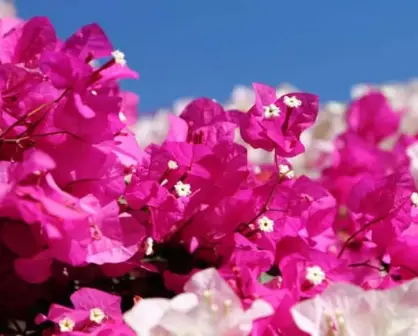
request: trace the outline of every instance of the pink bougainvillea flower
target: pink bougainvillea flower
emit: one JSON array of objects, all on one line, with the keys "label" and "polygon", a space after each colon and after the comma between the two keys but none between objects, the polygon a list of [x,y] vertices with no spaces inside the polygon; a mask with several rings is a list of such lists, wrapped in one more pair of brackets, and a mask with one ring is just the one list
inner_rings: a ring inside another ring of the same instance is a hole
[{"label": "pink bougainvillea flower", "polygon": [[[80,198],[92,193],[98,198],[103,205],[119,198],[124,192],[126,186],[124,181],[125,175],[125,167],[118,157],[119,153],[115,153],[108,148],[109,145],[117,148],[117,144],[108,142],[98,146],[92,146],[76,139],[70,137],[60,144],[61,151],[54,150],[49,144],[45,144],[45,151],[49,152],[61,169],[54,171],[53,176],[59,185],[67,192],[75,196]],[[73,160],[68,162],[68,155],[79,158],[79,160]],[[133,165],[135,161],[127,162]]]},{"label": "pink bougainvillea flower", "polygon": [[88,25],[84,26],[66,40],[61,49],[63,52],[83,60],[88,60],[109,57],[114,48],[101,27],[95,23],[93,23]]},{"label": "pink bougainvillea flower", "polygon": [[171,125],[167,139],[168,140],[186,141],[190,143],[201,144],[205,144],[211,146],[223,141],[233,142],[237,125],[228,118],[228,115],[220,104],[208,98],[199,98],[188,104],[180,115],[180,117],[170,116],[170,123]]},{"label": "pink bougainvillea flower", "polygon": [[343,280],[348,281],[351,275],[345,261],[338,260],[336,256],[318,251],[312,250],[307,255],[297,254],[299,253],[291,254],[281,260],[279,266],[282,273],[282,288],[288,288],[296,298],[302,298],[311,297],[323,291],[330,283]]},{"label": "pink bougainvillea flower", "polygon": [[138,111],[139,97],[135,93],[127,91],[126,91],[119,93],[122,98],[122,102],[121,111],[119,115],[120,119],[128,125],[133,125],[137,122],[138,116]]},{"label": "pink bougainvillea flower", "polygon": [[72,332],[85,332],[90,334],[104,325],[112,324],[122,321],[121,301],[120,297],[113,295],[91,288],[82,288],[71,295],[70,299],[73,305],[73,309],[58,305],[52,305],[48,314],[48,319],[56,323],[59,332],[63,333]]},{"label": "pink bougainvillea flower", "polygon": [[255,83],[253,86],[256,96],[256,101],[254,106],[241,119],[240,127],[241,131],[241,135],[245,141],[255,148],[262,148],[268,151],[276,150],[279,155],[287,157],[291,157],[304,152],[305,148],[300,141],[300,137],[302,132],[313,124],[316,119],[318,112],[318,97],[314,95],[305,93],[294,93],[279,97],[276,96],[276,90],[266,85]]},{"label": "pink bougainvillea flower", "polygon": [[154,240],[159,241],[163,240],[172,229],[176,222],[180,221],[182,218],[184,210],[184,206],[182,202],[175,198],[166,188],[162,187],[157,183],[153,181],[149,181],[138,183],[135,177],[134,177],[131,184],[128,186],[125,197],[129,206],[136,210],[147,209],[148,213],[143,213],[143,217],[147,218],[147,234]]},{"label": "pink bougainvillea flower", "polygon": [[36,69],[39,64],[39,59],[42,53],[48,50],[51,51],[55,49],[57,44],[57,37],[54,28],[48,18],[44,17],[35,17],[25,22],[23,25],[17,27],[17,31],[10,33],[19,35],[12,53],[7,61],[16,64],[21,64],[30,69]]},{"label": "pink bougainvillea flower", "polygon": [[389,102],[381,92],[370,92],[352,103],[348,109],[346,117],[349,129],[357,134],[369,143],[377,143],[387,137],[396,133],[399,127],[400,119],[401,115],[392,109]]},{"label": "pink bougainvillea flower", "polygon": [[411,225],[411,208],[414,201],[410,199],[414,189],[414,182],[409,172],[401,172],[382,177],[367,176],[359,181],[353,188],[348,200],[348,207],[355,215],[357,221],[360,225],[362,234],[369,231],[372,233],[372,240],[381,246],[386,246]]},{"label": "pink bougainvillea flower", "polygon": [[91,196],[87,196],[80,200],[79,206],[87,216],[77,220],[64,220],[62,224],[50,225],[46,228],[50,249],[55,258],[72,265],[80,265],[88,263],[98,264],[123,262],[131,258],[140,248],[139,244],[144,237],[144,231],[135,219],[129,214],[123,214],[119,215],[119,207],[116,200],[103,207],[99,205],[97,199]]}]

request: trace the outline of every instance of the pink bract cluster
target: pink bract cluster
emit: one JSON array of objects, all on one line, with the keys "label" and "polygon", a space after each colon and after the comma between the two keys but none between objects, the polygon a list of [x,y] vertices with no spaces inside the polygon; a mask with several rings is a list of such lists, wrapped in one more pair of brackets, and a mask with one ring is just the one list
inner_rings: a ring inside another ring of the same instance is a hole
[{"label": "pink bract cluster", "polygon": [[[275,89],[263,84],[254,84],[255,103],[248,111],[228,110],[209,98],[194,99],[179,115],[169,114],[170,128],[163,142],[141,149],[129,127],[136,122],[138,96],[120,89],[118,80],[138,78],[137,73],[129,68],[122,52],[116,50],[97,24],[86,25],[66,40],[61,41],[47,18],[35,17],[25,22],[15,19],[3,19],[0,23],[0,217],[0,330],[6,334],[73,335],[268,335],[359,335],[359,329],[367,335],[410,335],[418,310],[410,301],[418,297],[418,284],[412,281],[418,274],[418,193],[411,173],[408,149],[417,142],[417,137],[400,133],[400,113],[393,110],[383,94],[372,91],[348,105],[346,115],[347,128],[333,142],[333,151],[325,153],[316,163],[321,175],[316,179],[296,175],[289,160],[305,152],[301,135],[314,124],[318,116],[319,98],[313,94],[296,92],[278,96]],[[247,146],[271,152],[275,159],[274,164],[254,166],[247,160],[247,148],[235,141],[237,131]],[[388,317],[399,322],[393,332],[387,325]],[[395,135],[393,145],[382,148],[382,143]],[[384,302],[385,309],[380,317],[377,302]]]}]

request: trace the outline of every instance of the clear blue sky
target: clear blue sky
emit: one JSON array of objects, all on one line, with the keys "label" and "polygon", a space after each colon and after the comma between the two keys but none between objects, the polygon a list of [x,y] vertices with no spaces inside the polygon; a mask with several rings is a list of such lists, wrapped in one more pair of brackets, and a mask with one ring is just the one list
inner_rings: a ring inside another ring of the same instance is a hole
[{"label": "clear blue sky", "polygon": [[19,14],[24,18],[39,15],[48,16],[56,26],[60,37],[67,36],[84,24],[97,22],[105,29],[117,48],[125,52],[129,65],[141,74],[140,81],[126,83],[124,87],[139,93],[141,97],[141,111],[149,112],[159,107],[168,106],[177,98],[188,96],[208,96],[222,101],[227,98],[235,84],[249,84],[255,80],[273,85],[283,82],[290,82],[299,88],[319,94],[323,101],[348,98],[351,85],[360,82],[381,82],[391,80],[404,80],[418,76],[418,0],[302,0],[298,1],[266,0],[82,0],[17,0]]}]

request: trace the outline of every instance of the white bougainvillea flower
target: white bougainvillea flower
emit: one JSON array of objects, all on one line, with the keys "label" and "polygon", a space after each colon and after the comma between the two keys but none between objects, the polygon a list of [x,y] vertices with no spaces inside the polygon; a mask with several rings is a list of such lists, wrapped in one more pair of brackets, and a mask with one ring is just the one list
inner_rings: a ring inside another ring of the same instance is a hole
[{"label": "white bougainvillea flower", "polygon": [[367,336],[407,336],[418,335],[418,278],[389,290],[373,290],[365,291],[359,287],[342,283],[336,283],[327,288],[324,293],[309,300],[296,304],[291,310],[294,321],[301,330],[312,336]]},{"label": "white bougainvillea flower", "polygon": [[169,335],[218,336],[226,335],[245,336],[250,334],[254,320],[272,315],[274,311],[268,303],[262,300],[255,300],[250,308],[246,311],[242,308],[241,301],[214,268],[210,268],[197,273],[184,286],[185,293],[179,295],[172,299],[144,299],[140,301],[128,312],[124,316],[125,321],[139,336]]}]

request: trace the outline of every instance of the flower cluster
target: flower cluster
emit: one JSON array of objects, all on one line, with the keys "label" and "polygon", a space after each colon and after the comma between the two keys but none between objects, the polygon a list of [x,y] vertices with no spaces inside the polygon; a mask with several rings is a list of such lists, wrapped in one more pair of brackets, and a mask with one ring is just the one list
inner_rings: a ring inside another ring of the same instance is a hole
[{"label": "flower cluster", "polygon": [[[119,80],[139,77],[128,65],[123,52],[114,48],[98,24],[88,24],[65,40],[60,40],[48,19],[37,16],[27,21],[4,19],[0,22],[0,233],[1,270],[0,287],[0,330],[10,334],[71,335],[255,335],[358,335],[367,334],[392,335],[415,331],[415,296],[418,289],[413,279],[418,275],[418,195],[413,175],[416,160],[417,136],[404,134],[400,127],[401,112],[395,110],[383,94],[374,89],[353,102],[342,113],[346,127],[331,139],[332,147],[311,163],[320,174],[315,179],[295,172],[290,161],[305,153],[303,135],[318,121],[319,101],[314,93],[282,92],[258,82],[253,85],[254,101],[247,111],[233,106],[226,108],[212,99],[199,98],[186,103],[179,114],[169,114],[169,128],[162,142],[141,149],[131,128],[136,122],[138,96],[120,89]],[[247,148],[269,152],[275,162],[255,166],[248,158]],[[386,317],[399,322],[389,329]],[[386,309],[378,309],[383,300]]]},{"label": "flower cluster", "polygon": [[[348,127],[345,119],[346,103],[331,101],[321,104],[317,122],[302,134],[301,140],[306,149],[304,153],[289,159],[293,166],[295,172],[317,178],[323,165],[318,164],[322,156],[333,151],[335,138]],[[387,83],[382,85],[360,84],[353,86],[351,94],[353,99],[357,99],[373,91],[379,91],[383,93],[395,111],[400,113],[401,122],[398,132],[413,135],[418,132],[418,90],[417,79],[406,82],[394,83]],[[180,114],[183,109],[192,99],[187,97],[176,101],[171,109],[159,109],[155,114],[142,116],[133,127],[139,142],[145,146],[151,143],[162,143],[167,133],[169,124],[168,117],[170,113]],[[254,102],[254,90],[246,86],[238,85],[233,90],[229,99],[224,105],[224,109],[237,109],[243,112],[247,112]],[[274,158],[270,153],[261,149],[255,149],[245,143],[237,134],[235,141],[247,147],[249,161],[255,164],[273,163]],[[282,84],[276,88],[278,96],[297,91],[295,87],[288,84]],[[418,171],[414,175],[417,180]]]}]

